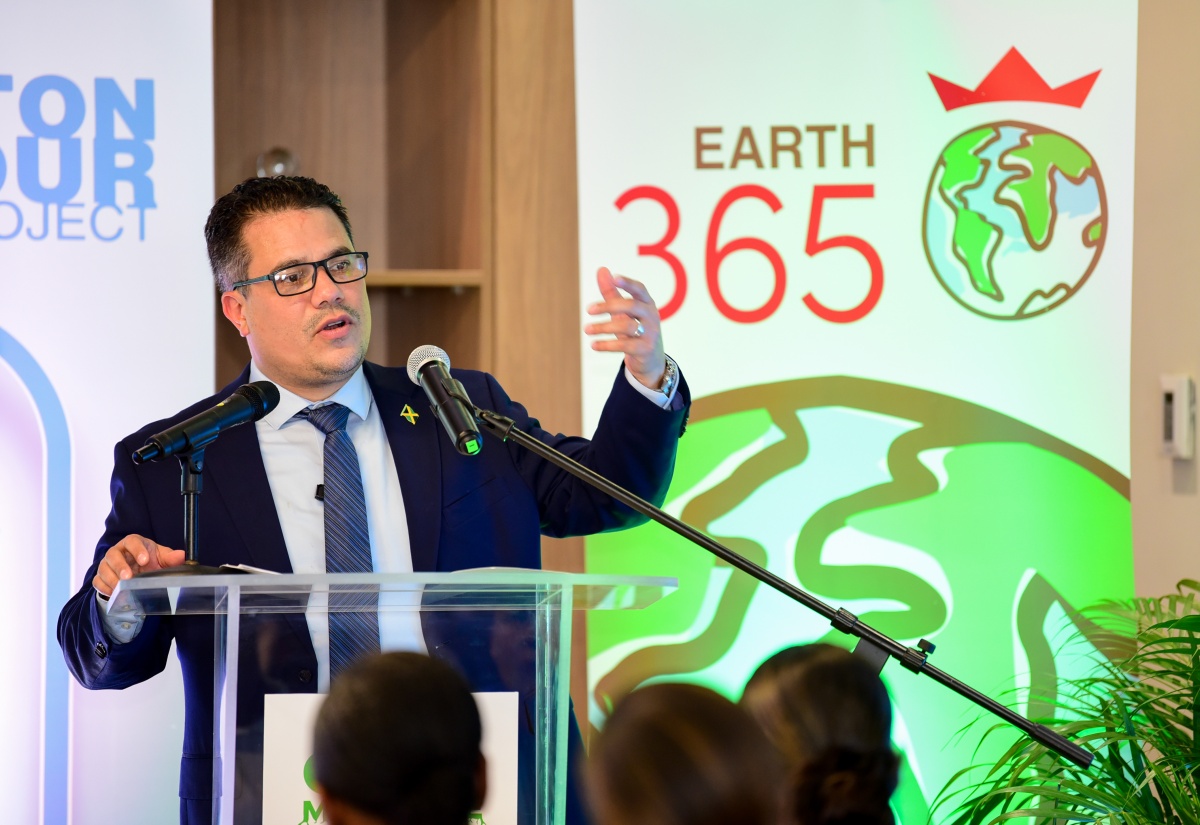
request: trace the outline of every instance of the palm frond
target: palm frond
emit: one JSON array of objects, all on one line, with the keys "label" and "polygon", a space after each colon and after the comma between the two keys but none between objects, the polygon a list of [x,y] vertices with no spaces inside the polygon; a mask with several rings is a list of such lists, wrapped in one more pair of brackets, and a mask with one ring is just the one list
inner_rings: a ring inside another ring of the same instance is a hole
[{"label": "palm frond", "polygon": [[1098,653],[1089,672],[1071,679],[1060,679],[1054,696],[1030,697],[1030,706],[1049,708],[1047,717],[1036,719],[1095,754],[1092,767],[1085,771],[1000,723],[984,727],[980,719],[959,733],[978,738],[975,754],[996,753],[983,745],[1008,736],[999,758],[972,764],[956,773],[934,801],[933,814],[948,825],[988,825],[1021,820],[1041,825],[1078,822],[1124,825],[1193,825],[1200,822],[1200,755],[1195,742],[1200,720],[1195,712],[1200,695],[1200,582],[1183,580],[1175,593],[1160,598],[1101,602],[1073,616],[1074,635],[1063,646],[1085,641]]}]

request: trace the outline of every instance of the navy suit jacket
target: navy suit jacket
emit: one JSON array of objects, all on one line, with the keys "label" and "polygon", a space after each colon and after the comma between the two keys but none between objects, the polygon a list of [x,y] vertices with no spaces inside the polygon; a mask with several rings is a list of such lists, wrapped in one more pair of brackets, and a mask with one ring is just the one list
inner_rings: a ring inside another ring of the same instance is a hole
[{"label": "navy suit jacket", "polygon": [[[363,367],[385,428],[404,496],[414,571],[450,571],[489,565],[540,568],[540,535],[581,535],[629,527],[645,519],[516,445],[488,438],[478,456],[459,456],[437,420],[423,391],[400,369],[368,364]],[[80,589],[60,613],[57,636],[72,674],[88,689],[123,688],[162,672],[173,640],[182,668],[186,705],[180,792],[183,821],[207,822],[211,792],[214,635],[211,618],[147,617],[140,633],[126,645],[107,638],[91,582],[107,549],[131,533],[177,549],[184,546],[178,464],[170,461],[134,466],[129,456],[153,434],[213,406],[248,380],[248,367],[238,379],[217,394],[125,438],[116,447],[111,485],[112,511]],[[520,427],[645,499],[661,504],[673,470],[677,440],[686,425],[688,390],[681,380],[679,410],[658,410],[618,375],[592,440],[549,434],[485,372],[453,370],[476,405],[508,415]],[[253,426],[232,428],[208,446],[199,509],[199,562],[206,565],[243,564],[283,572],[292,571]],[[317,664],[304,615],[291,614],[242,623],[238,726],[251,750],[256,729],[261,749],[261,722],[264,693],[315,692]],[[420,415],[415,425],[399,415],[407,404]],[[431,653],[440,644],[425,627]]]}]

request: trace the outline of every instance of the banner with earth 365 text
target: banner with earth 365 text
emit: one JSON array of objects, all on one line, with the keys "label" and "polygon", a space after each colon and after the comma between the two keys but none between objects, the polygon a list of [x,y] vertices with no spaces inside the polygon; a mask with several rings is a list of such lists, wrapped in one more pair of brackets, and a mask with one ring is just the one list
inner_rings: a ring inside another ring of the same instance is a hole
[{"label": "banner with earth 365 text", "polygon": [[[1129,374],[1137,2],[792,2],[575,0],[581,292],[593,295],[595,269],[603,264],[646,283],[662,312],[664,341],[689,381],[695,400],[665,509],[834,607],[844,607],[900,642],[935,642],[934,664],[1026,714],[1042,712],[1059,676],[1086,664],[1061,652],[1073,609],[1133,592],[1129,489]],[[678,576],[680,590],[648,610],[593,617],[589,622],[589,719],[599,727],[617,697],[651,679],[706,683],[735,698],[757,664],[782,646],[818,640],[851,643],[822,619],[653,524],[587,541],[588,571]],[[927,821],[930,802],[953,772],[971,762],[975,741],[955,734],[981,711],[943,687],[892,664],[883,673],[895,701],[895,742],[905,756],[895,808],[905,824]],[[594,427],[610,382],[612,358],[583,347],[585,430]]]}]

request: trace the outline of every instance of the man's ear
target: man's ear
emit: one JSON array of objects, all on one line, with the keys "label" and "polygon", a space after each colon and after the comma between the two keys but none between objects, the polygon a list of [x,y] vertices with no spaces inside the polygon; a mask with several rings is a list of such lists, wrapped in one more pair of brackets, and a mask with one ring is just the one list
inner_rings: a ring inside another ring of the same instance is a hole
[{"label": "man's ear", "polygon": [[246,318],[245,305],[246,297],[234,289],[223,293],[221,297],[222,310],[224,315],[237,329],[244,339],[249,333],[249,326]]}]

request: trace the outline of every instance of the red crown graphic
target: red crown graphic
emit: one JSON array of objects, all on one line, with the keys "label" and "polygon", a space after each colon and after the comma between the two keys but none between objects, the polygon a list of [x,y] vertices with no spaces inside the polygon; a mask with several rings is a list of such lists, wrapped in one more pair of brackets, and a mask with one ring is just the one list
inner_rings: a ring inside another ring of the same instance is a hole
[{"label": "red crown graphic", "polygon": [[1100,70],[1052,89],[1049,85],[1014,46],[1001,59],[973,91],[928,73],[946,111],[981,103],[1004,101],[1026,101],[1052,103],[1078,108],[1082,106],[1100,73]]}]

